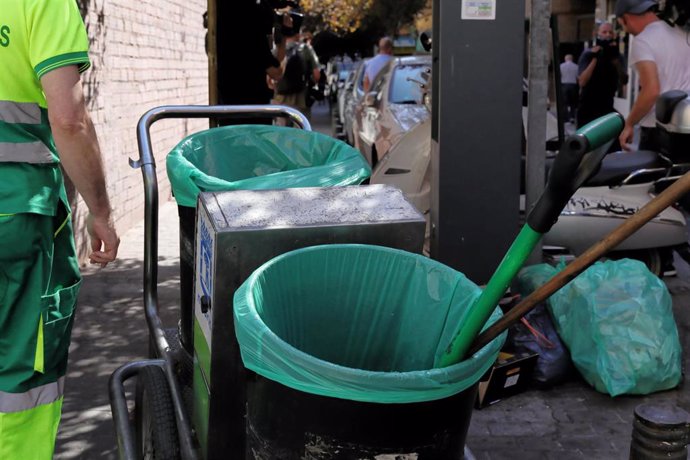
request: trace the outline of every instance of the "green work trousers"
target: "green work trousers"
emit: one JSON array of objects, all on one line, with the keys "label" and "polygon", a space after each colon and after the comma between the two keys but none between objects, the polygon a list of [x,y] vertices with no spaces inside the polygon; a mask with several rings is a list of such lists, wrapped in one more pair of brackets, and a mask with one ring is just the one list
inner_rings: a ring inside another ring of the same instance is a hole
[{"label": "green work trousers", "polygon": [[54,216],[31,214],[0,215],[0,459],[26,459],[47,460],[52,458],[63,398],[63,389],[74,309],[81,280],[76,256],[68,207],[62,199]]}]

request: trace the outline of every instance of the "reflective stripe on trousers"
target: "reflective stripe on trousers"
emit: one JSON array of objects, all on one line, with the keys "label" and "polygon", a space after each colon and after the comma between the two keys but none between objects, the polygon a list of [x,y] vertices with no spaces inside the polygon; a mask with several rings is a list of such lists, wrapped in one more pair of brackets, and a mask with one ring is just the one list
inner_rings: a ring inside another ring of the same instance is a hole
[{"label": "reflective stripe on trousers", "polygon": [[[31,138],[20,141],[12,142],[8,142],[0,136],[0,162],[21,162],[35,164],[53,163],[56,161],[54,156],[46,144],[42,141],[35,138]],[[12,125],[16,124],[29,125],[40,125],[45,122],[47,128],[47,121],[42,123],[41,109],[39,105],[35,103],[17,102],[0,100],[0,121],[12,130]]]}]

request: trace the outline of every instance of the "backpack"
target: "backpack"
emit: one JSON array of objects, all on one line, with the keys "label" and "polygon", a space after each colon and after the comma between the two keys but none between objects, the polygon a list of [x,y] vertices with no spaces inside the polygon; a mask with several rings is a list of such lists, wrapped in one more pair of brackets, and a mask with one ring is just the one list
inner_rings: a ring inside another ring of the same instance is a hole
[{"label": "backpack", "polygon": [[294,94],[302,92],[307,87],[307,78],[306,65],[302,55],[302,45],[291,47],[286,56],[286,63],[284,73],[277,85],[277,93],[283,95]]}]

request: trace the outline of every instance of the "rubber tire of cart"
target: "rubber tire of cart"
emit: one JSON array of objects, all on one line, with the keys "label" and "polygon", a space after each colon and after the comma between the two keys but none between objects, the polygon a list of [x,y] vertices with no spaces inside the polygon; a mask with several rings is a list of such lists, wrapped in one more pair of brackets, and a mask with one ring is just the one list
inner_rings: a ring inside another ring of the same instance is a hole
[{"label": "rubber tire of cart", "polygon": [[176,460],[181,458],[173,406],[170,389],[163,368],[156,366],[148,366],[141,369],[137,377],[135,414],[137,445],[139,457],[146,460]]}]

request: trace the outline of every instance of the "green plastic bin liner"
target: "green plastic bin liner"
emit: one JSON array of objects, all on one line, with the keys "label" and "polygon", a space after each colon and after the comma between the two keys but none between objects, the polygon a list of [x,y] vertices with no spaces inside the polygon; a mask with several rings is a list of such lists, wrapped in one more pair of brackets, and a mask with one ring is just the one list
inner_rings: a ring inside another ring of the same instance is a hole
[{"label": "green plastic bin liner", "polygon": [[[548,305],[559,335],[570,351],[573,362],[585,380],[598,391],[613,396],[625,394],[647,394],[672,388],[680,384],[682,356],[678,330],[674,319],[671,296],[664,282],[650,272],[642,262],[629,259],[596,263],[550,297]],[[527,288],[533,288],[543,284],[565,266],[554,268],[546,263],[524,268],[518,276],[518,283]]]},{"label": "green plastic bin liner", "polygon": [[210,129],[192,134],[180,142],[166,157],[166,167],[176,201],[180,206],[195,207],[198,194],[203,191],[219,191],[355,185],[359,184],[370,176],[371,170],[359,151],[345,143],[320,133],[295,128],[260,125],[237,125]]},{"label": "green plastic bin liner", "polygon": [[[234,294],[235,329],[245,367],[267,378],[299,391],[342,399],[379,403],[409,403],[436,400],[454,395],[474,385],[494,362],[505,339],[504,333],[467,360],[445,368],[433,368],[434,358],[442,353],[441,345],[449,342],[463,315],[480,293],[480,289],[462,274],[438,262],[409,252],[371,245],[325,245],[305,248],[286,253],[271,260],[256,270]],[[501,317],[500,309],[495,310],[488,323],[493,323]]]}]

